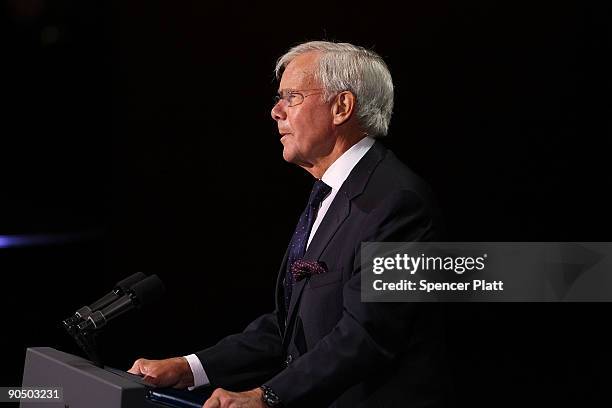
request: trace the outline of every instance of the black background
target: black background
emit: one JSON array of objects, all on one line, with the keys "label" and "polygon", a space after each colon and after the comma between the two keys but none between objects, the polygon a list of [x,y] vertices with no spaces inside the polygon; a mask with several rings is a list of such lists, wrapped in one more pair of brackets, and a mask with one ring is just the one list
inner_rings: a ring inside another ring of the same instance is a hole
[{"label": "black background", "polygon": [[[244,327],[251,319],[273,307],[272,293],[276,271],[313,179],[304,171],[282,161],[282,148],[269,112],[276,87],[273,74],[274,61],[293,44],[312,39],[346,41],[372,48],[388,62],[396,87],[396,102],[387,145],[434,188],[445,214],[451,241],[609,241],[609,71],[609,9],[600,5],[471,1],[449,3],[434,1],[396,5],[381,2],[205,4],[201,2],[124,2],[13,0],[4,3],[1,26],[3,53],[2,119],[0,141],[0,234],[78,234],[70,243],[0,249],[2,341],[1,386],[19,385],[26,346],[49,346],[73,353],[80,352],[56,325],[78,307],[104,294],[117,280],[136,271],[159,274],[169,290],[162,304],[116,321],[100,339],[108,364],[127,369],[136,357],[160,358],[190,353]],[[450,364],[456,381],[458,406],[587,406],[609,400],[605,393],[611,360],[610,304],[452,304],[448,309]]]}]

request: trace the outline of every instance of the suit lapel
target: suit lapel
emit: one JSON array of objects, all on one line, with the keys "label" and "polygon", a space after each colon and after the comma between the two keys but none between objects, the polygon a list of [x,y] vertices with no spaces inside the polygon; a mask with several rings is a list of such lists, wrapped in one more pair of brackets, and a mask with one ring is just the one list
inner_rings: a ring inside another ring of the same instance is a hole
[{"label": "suit lapel", "polygon": [[[305,254],[304,259],[317,261],[343,222],[349,217],[351,200],[363,192],[371,173],[386,153],[386,148],[377,141],[368,152],[353,169],[336,195],[331,205],[318,228]],[[304,288],[309,279],[307,278],[295,283],[293,288],[284,331],[283,343],[287,340],[288,330],[296,312],[296,306],[299,305]],[[277,290],[281,290],[280,298],[282,302],[282,278],[278,278],[281,285],[277,282]],[[281,269],[281,274],[286,272],[287,253]],[[279,298],[277,293],[277,303]]]},{"label": "suit lapel", "polygon": [[308,247],[304,257],[308,260],[318,260],[337,230],[348,216],[350,211],[350,201],[345,192],[339,191],[332,203]]},{"label": "suit lapel", "polygon": [[[346,194],[339,191],[316,232],[305,254],[304,259],[317,261],[340,226],[348,217],[350,210],[350,202]],[[304,288],[309,279],[307,278],[296,282],[293,288],[289,308],[287,315],[288,317],[287,322],[291,322],[297,305],[298,305]],[[285,332],[287,331],[287,326]]]}]

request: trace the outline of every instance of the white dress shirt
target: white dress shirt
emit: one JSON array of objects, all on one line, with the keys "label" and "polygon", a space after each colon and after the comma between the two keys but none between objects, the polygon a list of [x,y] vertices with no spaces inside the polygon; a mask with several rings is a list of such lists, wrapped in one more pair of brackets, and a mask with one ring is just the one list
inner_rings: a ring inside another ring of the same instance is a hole
[{"label": "white dress shirt", "polygon": [[[335,160],[322,176],[321,180],[331,188],[331,191],[322,202],[319,209],[311,230],[307,244],[307,249],[330,206],[339,190],[355,166],[369,150],[376,141],[370,137],[364,137]],[[189,390],[202,386],[211,384],[200,360],[195,354],[185,356],[190,367],[194,377],[194,386],[189,388]]]},{"label": "white dress shirt", "polygon": [[322,202],[312,227],[307,244],[307,249],[315,235],[334,198],[354,167],[369,150],[376,141],[370,137],[365,137],[355,144],[345,152],[335,161],[330,166],[323,175],[321,179],[324,183],[331,187],[332,190]]}]

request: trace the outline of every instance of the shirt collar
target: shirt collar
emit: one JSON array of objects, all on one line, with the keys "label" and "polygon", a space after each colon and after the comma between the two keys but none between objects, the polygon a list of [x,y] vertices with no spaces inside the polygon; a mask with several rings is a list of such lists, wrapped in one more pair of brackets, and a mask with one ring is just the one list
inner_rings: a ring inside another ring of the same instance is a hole
[{"label": "shirt collar", "polygon": [[352,146],[337,159],[331,165],[322,176],[322,181],[334,190],[339,189],[347,178],[354,167],[368,151],[376,141],[371,137],[367,136]]}]

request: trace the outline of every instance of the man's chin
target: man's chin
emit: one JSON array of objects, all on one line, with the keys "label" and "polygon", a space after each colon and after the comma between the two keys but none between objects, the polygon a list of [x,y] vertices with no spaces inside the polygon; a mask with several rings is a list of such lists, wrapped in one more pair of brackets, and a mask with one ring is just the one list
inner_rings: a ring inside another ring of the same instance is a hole
[{"label": "man's chin", "polygon": [[286,148],[284,148],[283,151],[283,158],[286,162],[290,163],[294,163],[296,158],[295,155]]},{"label": "man's chin", "polygon": [[296,150],[292,149],[290,145],[284,146],[283,153],[283,159],[287,162],[301,167],[306,168],[312,167],[312,164],[305,160],[303,155],[300,155]]},{"label": "man's chin", "polygon": [[286,162],[293,163],[296,158],[296,153],[291,144],[290,141],[284,140],[282,140],[287,138],[286,136],[280,141],[283,145],[283,158]]}]

